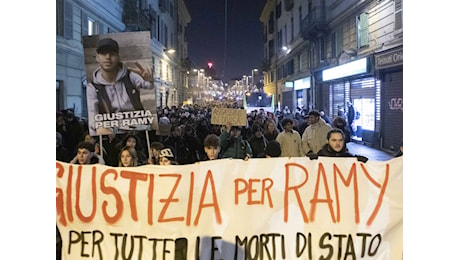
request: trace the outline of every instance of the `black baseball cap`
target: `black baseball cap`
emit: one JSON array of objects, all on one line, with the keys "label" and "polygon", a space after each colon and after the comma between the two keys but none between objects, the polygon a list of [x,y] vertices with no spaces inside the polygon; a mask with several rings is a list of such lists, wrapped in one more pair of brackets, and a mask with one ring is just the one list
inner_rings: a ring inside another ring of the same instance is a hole
[{"label": "black baseball cap", "polygon": [[119,51],[119,47],[118,43],[114,40],[110,38],[104,38],[99,41],[98,46],[96,50],[97,53],[100,53],[105,50],[106,51],[113,51],[118,53]]}]

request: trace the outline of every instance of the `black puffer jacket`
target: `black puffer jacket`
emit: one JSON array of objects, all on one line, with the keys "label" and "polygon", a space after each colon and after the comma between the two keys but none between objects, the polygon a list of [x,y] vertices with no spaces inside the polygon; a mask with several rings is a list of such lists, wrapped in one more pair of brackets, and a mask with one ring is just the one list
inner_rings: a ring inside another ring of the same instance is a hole
[{"label": "black puffer jacket", "polygon": [[341,151],[337,152],[330,147],[329,144],[325,144],[320,150],[318,153],[318,156],[338,157],[357,157],[348,152],[348,150],[345,144]]}]

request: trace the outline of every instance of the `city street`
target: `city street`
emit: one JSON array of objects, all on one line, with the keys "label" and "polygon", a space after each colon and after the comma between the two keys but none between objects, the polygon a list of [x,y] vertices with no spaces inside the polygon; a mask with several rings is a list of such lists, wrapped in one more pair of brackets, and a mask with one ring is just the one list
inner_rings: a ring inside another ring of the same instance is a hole
[{"label": "city street", "polygon": [[347,143],[347,149],[348,147],[350,153],[360,155],[366,156],[370,160],[385,161],[390,159],[394,157],[393,155],[383,151],[367,146],[366,145],[354,142],[351,142]]}]

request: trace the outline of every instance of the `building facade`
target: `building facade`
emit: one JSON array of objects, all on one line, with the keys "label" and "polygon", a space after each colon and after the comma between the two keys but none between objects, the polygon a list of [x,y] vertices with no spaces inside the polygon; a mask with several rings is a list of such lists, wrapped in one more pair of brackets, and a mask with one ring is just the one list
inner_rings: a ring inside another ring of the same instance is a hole
[{"label": "building facade", "polygon": [[129,31],[150,31],[152,56],[154,67],[154,81],[156,92],[156,101],[157,107],[171,106],[181,104],[186,86],[185,69],[188,52],[186,33],[188,23],[192,20],[183,0],[99,0],[95,1],[89,0],[56,0],[56,111],[69,108],[73,109],[76,115],[83,118],[87,117],[86,94],[86,81],[84,61],[84,54],[81,39],[82,35],[92,35],[113,33]]},{"label": "building facade", "polygon": [[323,110],[332,118],[338,115],[339,109],[347,111],[347,101],[351,101],[357,112],[354,127],[356,131],[356,139],[376,148],[391,151],[397,150],[402,139],[403,83],[403,43],[402,0],[359,1],[349,0],[268,0],[259,19],[264,24],[265,42],[265,91],[275,94],[280,107],[288,106],[292,110],[298,107]]}]

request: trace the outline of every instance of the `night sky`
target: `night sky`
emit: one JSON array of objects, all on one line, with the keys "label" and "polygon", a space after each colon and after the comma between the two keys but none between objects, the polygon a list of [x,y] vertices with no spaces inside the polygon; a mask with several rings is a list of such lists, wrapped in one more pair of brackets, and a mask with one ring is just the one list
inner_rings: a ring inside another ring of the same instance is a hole
[{"label": "night sky", "polygon": [[[193,67],[202,68],[206,67],[208,62],[213,62],[216,72],[216,76],[222,79],[226,82],[233,78],[242,78],[243,75],[251,75],[251,70],[255,68],[260,68],[263,60],[263,25],[259,20],[266,0],[186,0],[186,4],[191,17],[191,21],[188,25],[189,57],[192,61]],[[227,1],[227,28],[225,31],[225,4]]]}]

